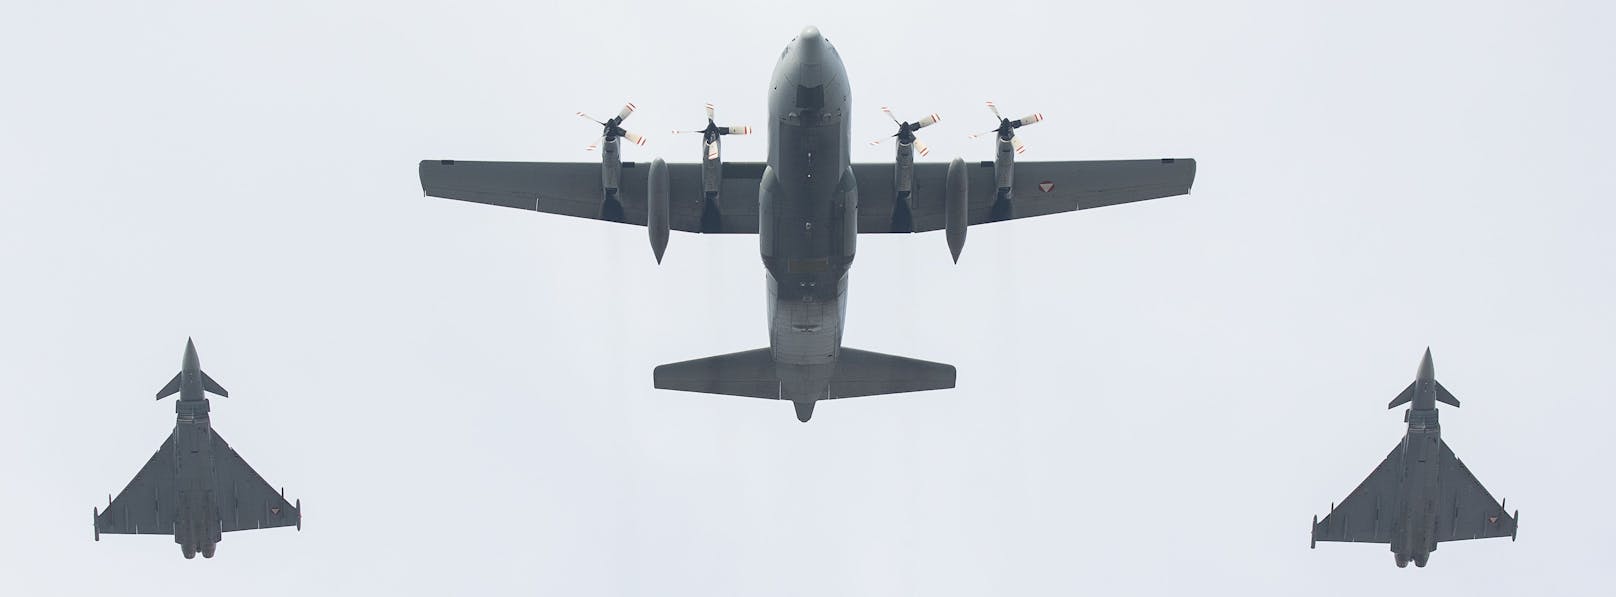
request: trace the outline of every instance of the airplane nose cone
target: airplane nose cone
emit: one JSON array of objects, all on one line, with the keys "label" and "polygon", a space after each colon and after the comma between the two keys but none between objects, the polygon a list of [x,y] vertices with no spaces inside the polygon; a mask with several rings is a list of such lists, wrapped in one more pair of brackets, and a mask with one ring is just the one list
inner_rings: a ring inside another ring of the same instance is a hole
[{"label": "airplane nose cone", "polygon": [[816,66],[822,64],[826,57],[828,44],[817,28],[813,26],[805,27],[797,38],[795,44],[796,48],[794,53],[800,64],[807,66]]},{"label": "airplane nose cone", "polygon": [[1427,381],[1434,380],[1434,365],[1430,349],[1428,347],[1425,352],[1418,370],[1417,378],[1422,381]]},{"label": "airplane nose cone", "polygon": [[188,338],[185,352],[183,360],[183,368],[186,370],[199,370],[199,359],[192,339]]}]

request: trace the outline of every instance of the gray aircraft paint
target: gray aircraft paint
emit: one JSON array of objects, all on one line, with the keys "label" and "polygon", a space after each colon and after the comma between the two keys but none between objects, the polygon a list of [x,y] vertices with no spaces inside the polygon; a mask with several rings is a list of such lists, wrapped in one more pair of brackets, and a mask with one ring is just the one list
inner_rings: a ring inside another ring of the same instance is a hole
[{"label": "gray aircraft paint", "polygon": [[938,120],[935,114],[914,123],[898,122],[895,162],[888,164],[851,164],[851,84],[837,49],[812,25],[789,43],[776,61],[769,93],[768,161],[724,165],[719,156],[719,130],[710,111],[703,135],[703,160],[699,165],[669,164],[654,158],[647,168],[620,158],[620,139],[644,140],[621,126],[636,108],[631,102],[613,117],[601,121],[579,113],[601,126],[600,163],[421,161],[418,172],[427,195],[644,226],[654,255],[660,264],[672,230],[708,233],[757,233],[766,273],[769,347],[662,365],[652,373],[656,388],[793,401],[798,419],[807,422],[819,400],[954,388],[957,373],[950,365],[842,347],[849,276],[859,233],[904,233],[944,230],[949,251],[957,263],[970,226],[1189,193],[1197,165],[1193,159],[1078,161],[1013,163],[1021,144],[1014,129],[1042,120],[1038,113],[1014,120],[998,118],[996,160],[969,165],[957,158],[946,164],[914,164],[915,130]]},{"label": "gray aircraft paint", "polygon": [[212,558],[224,531],[297,525],[301,529],[301,503],[287,504],[283,495],[270,488],[212,429],[208,392],[227,398],[229,393],[203,371],[193,342],[188,339],[180,372],[155,395],[158,401],[178,392],[176,424],[171,435],[117,498],[110,498],[106,511],[94,510],[95,539],[99,542],[101,534],[171,534],[187,560],[200,553],[206,558]]},{"label": "gray aircraft paint", "polygon": [[1314,517],[1311,547],[1319,541],[1347,541],[1389,543],[1397,567],[1406,567],[1410,561],[1423,568],[1439,542],[1503,536],[1515,537],[1519,515],[1506,512],[1505,505],[1495,501],[1441,439],[1436,402],[1458,407],[1459,401],[1436,380],[1431,352],[1427,349],[1417,370],[1416,380],[1391,401],[1387,408],[1410,404],[1404,418],[1409,427],[1402,441],[1385,460],[1353,493],[1322,520]]}]

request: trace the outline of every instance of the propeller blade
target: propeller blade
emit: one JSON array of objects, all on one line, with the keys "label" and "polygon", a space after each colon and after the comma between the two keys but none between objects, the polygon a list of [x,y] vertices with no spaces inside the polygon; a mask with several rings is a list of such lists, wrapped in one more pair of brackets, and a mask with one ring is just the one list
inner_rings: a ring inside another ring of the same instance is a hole
[{"label": "propeller blade", "polygon": [[714,104],[710,103],[705,103],[705,112],[708,119],[711,120],[715,118],[715,109]]},{"label": "propeller blade", "polygon": [[987,106],[992,112],[996,118],[1001,120],[1003,119],[995,105],[993,101],[987,101],[986,104]]},{"label": "propeller blade", "polygon": [[588,145],[585,149],[587,151],[593,151],[604,141],[604,137],[595,142]]},{"label": "propeller blade", "polygon": [[997,134],[998,128],[986,131],[969,135],[969,139],[974,139],[993,134]]},{"label": "propeller blade", "polygon": [[707,149],[706,156],[707,160],[717,160],[719,157],[719,146],[716,142],[705,144]]},{"label": "propeller blade", "polygon": [[577,116],[584,119],[604,126],[603,122],[599,121],[585,113],[580,111],[576,113]]},{"label": "propeller blade", "polygon": [[929,149],[923,142],[918,139],[916,139],[913,144],[918,154],[923,157],[929,154]]},{"label": "propeller blade", "polygon": [[1011,143],[1017,155],[1025,153],[1026,147],[1018,135],[1011,138]]},{"label": "propeller blade", "polygon": [[727,128],[727,134],[742,135],[747,135],[751,133],[751,128],[748,126],[731,126]]},{"label": "propeller blade", "polygon": [[636,106],[632,102],[626,103],[622,110],[617,114],[617,119],[620,123],[627,118],[630,114],[636,110]]},{"label": "propeller blade", "polygon": [[1044,118],[1041,113],[1034,113],[1023,117],[1014,123],[1012,124],[1018,127],[1033,124],[1042,121]]},{"label": "propeller blade", "polygon": [[622,137],[627,140],[638,145],[644,145],[646,141],[646,138],[638,134],[624,130]]},{"label": "propeller blade", "polygon": [[869,146],[878,146],[886,140],[891,138],[889,135],[888,137],[884,137],[873,140],[869,142]]},{"label": "propeller blade", "polygon": [[896,123],[901,124],[901,121],[899,121],[891,110],[886,106],[882,106],[880,110]]},{"label": "propeller blade", "polygon": [[670,134],[695,134],[704,133],[704,131],[698,130],[673,130]]},{"label": "propeller blade", "polygon": [[940,121],[940,116],[934,112],[914,124],[916,129],[927,127]]}]

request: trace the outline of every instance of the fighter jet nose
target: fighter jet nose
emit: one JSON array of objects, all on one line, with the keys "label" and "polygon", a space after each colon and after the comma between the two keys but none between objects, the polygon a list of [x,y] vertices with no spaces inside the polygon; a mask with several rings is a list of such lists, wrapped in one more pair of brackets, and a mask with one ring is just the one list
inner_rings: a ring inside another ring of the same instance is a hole
[{"label": "fighter jet nose", "polygon": [[185,352],[183,360],[183,369],[199,369],[199,359],[192,339],[188,338]]},{"label": "fighter jet nose", "polygon": [[1434,364],[1429,346],[1425,352],[1420,365],[1417,376],[1421,380],[1430,380],[1434,379]]}]

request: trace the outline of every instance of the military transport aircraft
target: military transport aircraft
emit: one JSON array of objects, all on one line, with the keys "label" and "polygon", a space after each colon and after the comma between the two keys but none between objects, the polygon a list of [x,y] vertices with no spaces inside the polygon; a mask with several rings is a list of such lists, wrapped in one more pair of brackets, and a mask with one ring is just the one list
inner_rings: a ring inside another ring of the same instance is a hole
[{"label": "military transport aircraft", "polygon": [[1314,516],[1310,548],[1320,541],[1389,543],[1397,566],[1405,568],[1410,560],[1423,568],[1439,542],[1507,536],[1515,540],[1519,515],[1506,513],[1505,505],[1495,500],[1441,438],[1436,401],[1459,407],[1459,401],[1435,379],[1431,354],[1428,348],[1417,371],[1417,378],[1389,404],[1388,409],[1411,402],[1405,416],[1409,431],[1391,453],[1339,506],[1332,504],[1331,511],[1322,521]]},{"label": "military transport aircraft", "polygon": [[201,370],[194,344],[188,340],[181,371],[155,396],[158,400],[179,392],[176,428],[130,483],[115,499],[110,499],[106,512],[94,511],[95,541],[103,534],[149,534],[172,535],[186,559],[192,559],[200,551],[205,558],[212,558],[223,532],[297,525],[301,529],[301,501],[291,504],[251,468],[211,427],[206,391],[228,398],[228,392]]},{"label": "military transport aircraft", "polygon": [[418,171],[426,195],[648,227],[652,251],[660,263],[671,230],[701,233],[758,234],[767,277],[770,347],[659,366],[653,376],[657,388],[793,401],[799,420],[808,421],[817,400],[953,388],[956,370],[948,365],[841,347],[848,276],[858,233],[905,233],[944,230],[950,251],[957,262],[968,226],[1186,194],[1194,181],[1195,161],[1188,159],[1108,161],[1014,162],[1025,148],[1015,130],[1043,119],[1038,113],[1019,119],[998,118],[996,159],[982,162],[914,163],[914,151],[927,152],[913,133],[939,120],[934,114],[914,122],[897,122],[895,164],[849,164],[852,110],[849,79],[836,49],[813,27],[807,27],[785,48],[775,68],[769,98],[767,163],[722,163],[720,136],[749,132],[748,127],[718,126],[709,114],[700,164],[667,164],[658,158],[647,164],[620,161],[620,139],[643,145],[644,137],[621,128],[636,106],[628,103],[616,116],[602,122],[601,163],[544,163],[425,160]]}]

